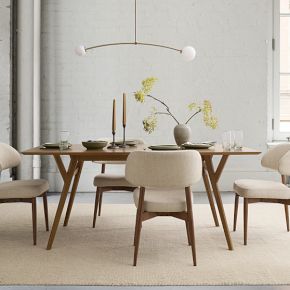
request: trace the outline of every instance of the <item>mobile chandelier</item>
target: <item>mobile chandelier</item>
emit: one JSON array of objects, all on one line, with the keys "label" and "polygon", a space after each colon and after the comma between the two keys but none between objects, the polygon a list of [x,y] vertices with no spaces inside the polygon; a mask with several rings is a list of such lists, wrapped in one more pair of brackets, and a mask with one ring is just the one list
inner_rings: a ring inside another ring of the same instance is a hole
[{"label": "mobile chandelier", "polygon": [[86,51],[98,48],[111,46],[128,45],[138,45],[156,47],[163,48],[179,52],[182,56],[185,61],[191,61],[195,58],[196,54],[196,52],[195,48],[191,46],[187,46],[182,49],[179,49],[172,47],[164,45],[150,43],[146,43],[137,41],[137,0],[135,0],[135,20],[134,25],[135,31],[134,38],[134,42],[124,42],[112,43],[97,45],[89,47],[86,47],[83,45],[78,46],[75,51],[77,55],[82,56],[86,55]]}]

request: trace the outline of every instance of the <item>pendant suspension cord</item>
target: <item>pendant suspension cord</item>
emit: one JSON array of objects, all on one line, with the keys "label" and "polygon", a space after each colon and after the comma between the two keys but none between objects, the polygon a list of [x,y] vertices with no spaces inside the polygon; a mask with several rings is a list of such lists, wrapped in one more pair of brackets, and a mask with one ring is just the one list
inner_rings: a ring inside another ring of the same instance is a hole
[{"label": "pendant suspension cord", "polygon": [[172,47],[163,45],[149,43],[139,42],[137,40],[137,0],[135,0],[135,23],[134,21],[135,27],[134,42],[126,42],[110,43],[104,44],[88,47],[85,48],[85,52],[86,51],[97,48],[112,46],[127,45],[136,45],[149,46],[163,48],[172,50],[182,53],[182,51],[183,50]]},{"label": "pendant suspension cord", "polygon": [[137,44],[137,0],[135,0],[135,44]]}]

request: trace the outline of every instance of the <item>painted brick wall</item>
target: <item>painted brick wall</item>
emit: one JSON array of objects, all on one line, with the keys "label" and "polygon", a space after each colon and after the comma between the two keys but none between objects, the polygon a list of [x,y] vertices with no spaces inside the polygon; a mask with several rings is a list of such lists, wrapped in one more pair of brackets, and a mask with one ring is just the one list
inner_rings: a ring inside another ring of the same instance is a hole
[{"label": "painted brick wall", "polygon": [[0,106],[1,110],[0,117],[0,142],[9,143],[10,135],[10,0],[2,0],[0,3]]},{"label": "painted brick wall", "polygon": [[[2,0],[0,3],[0,113],[0,142],[6,143],[10,143],[10,80],[10,0]],[[5,180],[9,178],[9,172],[6,171],[1,174],[1,181]]]},{"label": "painted brick wall", "polygon": [[[192,128],[194,141],[211,140],[219,141],[223,131],[229,129],[242,129],[245,133],[245,145],[265,151],[267,138],[267,102],[270,92],[269,77],[271,73],[272,0],[143,0],[138,1],[138,33],[140,41],[159,43],[181,48],[186,45],[194,45],[198,51],[196,61],[189,63],[183,62],[178,54],[171,51],[144,47],[114,47],[95,50],[82,58],[75,55],[74,48],[80,44],[92,45],[110,42],[131,41],[134,35],[133,27],[134,13],[133,0],[43,0],[42,53],[42,141],[53,142],[57,140],[59,130],[66,129],[71,132],[71,142],[110,136],[111,109],[112,99],[117,96],[118,136],[121,136],[121,92],[131,92],[137,89],[141,80],[148,76],[156,76],[159,80],[153,93],[166,100],[179,119],[185,120],[188,115],[186,106],[189,102],[207,98],[211,100],[219,121],[219,128],[213,131],[204,127],[199,117],[189,124]],[[143,105],[137,104],[132,97],[128,99],[128,137],[144,138],[149,143],[173,143],[174,122],[165,116],[161,116],[158,128],[153,134],[147,135],[142,129],[142,120],[148,113],[153,103],[149,102]],[[260,157],[235,157],[230,160],[221,181],[221,189],[231,190],[233,179],[243,177],[261,177],[268,173],[260,167]],[[50,180],[52,190],[60,190],[61,182],[53,160],[43,159],[42,175]],[[80,183],[80,190],[87,191],[93,190],[92,181],[93,177],[100,168],[89,163],[85,166],[83,176]]]}]

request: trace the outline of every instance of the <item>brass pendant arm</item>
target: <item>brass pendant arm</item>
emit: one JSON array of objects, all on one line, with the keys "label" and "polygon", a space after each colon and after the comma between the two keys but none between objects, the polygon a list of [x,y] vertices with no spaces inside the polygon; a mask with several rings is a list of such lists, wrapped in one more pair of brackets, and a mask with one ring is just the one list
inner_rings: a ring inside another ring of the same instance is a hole
[{"label": "brass pendant arm", "polygon": [[139,42],[120,42],[118,43],[111,43],[105,44],[94,46],[89,47],[85,48],[86,51],[89,50],[97,48],[112,46],[125,45],[137,45],[150,46],[164,48],[172,50],[177,51],[180,53],[183,51],[180,49],[175,48],[163,45],[147,43]]}]

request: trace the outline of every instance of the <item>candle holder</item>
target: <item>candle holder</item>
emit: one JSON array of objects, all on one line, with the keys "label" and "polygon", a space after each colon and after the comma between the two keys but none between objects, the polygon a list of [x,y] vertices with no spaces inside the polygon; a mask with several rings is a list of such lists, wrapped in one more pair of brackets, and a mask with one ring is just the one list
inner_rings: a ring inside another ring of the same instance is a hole
[{"label": "candle holder", "polygon": [[113,138],[113,140],[110,146],[106,147],[109,149],[114,149],[118,148],[118,147],[115,142],[115,132],[112,132]]},{"label": "candle holder", "polygon": [[123,125],[123,143],[120,145],[118,146],[121,148],[126,148],[127,147],[125,137],[125,131],[126,127],[127,126]]}]

